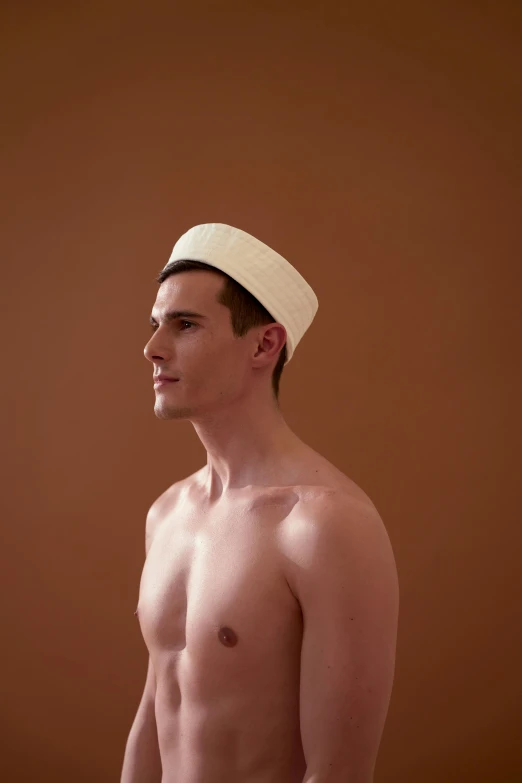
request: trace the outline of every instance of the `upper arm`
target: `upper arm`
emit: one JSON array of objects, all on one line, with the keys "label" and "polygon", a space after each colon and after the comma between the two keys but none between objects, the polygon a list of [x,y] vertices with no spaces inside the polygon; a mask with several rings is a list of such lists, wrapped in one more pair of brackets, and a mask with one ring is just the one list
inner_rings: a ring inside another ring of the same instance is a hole
[{"label": "upper arm", "polygon": [[163,495],[155,500],[149,509],[146,517],[145,530],[145,550],[147,556],[149,550],[157,528],[161,520],[162,516],[161,512]]},{"label": "upper arm", "polygon": [[149,654],[148,664],[145,683],[141,702],[143,706],[152,708],[154,707],[156,691],[156,681],[155,674],[151,659]]},{"label": "upper arm", "polygon": [[398,578],[392,548],[385,528],[376,510],[345,499],[326,497],[309,509],[306,520],[298,527],[294,547],[295,553],[291,585],[300,603],[303,615],[303,634],[301,656],[300,717],[301,736],[307,767],[307,780],[325,782],[343,780],[365,783],[372,781],[378,751],[390,700],[394,674],[399,602]]},{"label": "upper arm", "polygon": [[146,517],[145,532],[145,550],[147,555],[156,532],[160,524],[165,518],[168,512],[172,507],[174,503],[176,495],[182,485],[182,481],[178,481],[173,484],[158,497],[152,504],[149,509]]}]

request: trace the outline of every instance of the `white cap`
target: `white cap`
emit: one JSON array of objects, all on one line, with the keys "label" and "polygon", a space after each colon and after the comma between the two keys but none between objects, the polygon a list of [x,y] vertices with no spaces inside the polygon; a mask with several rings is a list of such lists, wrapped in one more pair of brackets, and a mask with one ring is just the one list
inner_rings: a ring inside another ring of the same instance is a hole
[{"label": "white cap", "polygon": [[274,319],[285,327],[287,334],[287,364],[295,349],[314,318],[318,308],[318,300],[314,291],[298,271],[284,258],[265,244],[242,230],[221,223],[199,224],[190,229],[179,238],[166,265],[178,260],[196,260],[218,268],[235,280],[252,294],[266,309]]}]

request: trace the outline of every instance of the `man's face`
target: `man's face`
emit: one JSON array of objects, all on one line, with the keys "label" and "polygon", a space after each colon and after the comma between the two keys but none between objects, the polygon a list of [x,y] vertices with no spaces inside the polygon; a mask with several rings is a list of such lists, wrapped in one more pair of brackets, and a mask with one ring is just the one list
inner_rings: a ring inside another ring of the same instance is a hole
[{"label": "man's face", "polygon": [[[154,374],[164,373],[180,380],[155,387],[155,415],[163,419],[185,419],[209,414],[232,404],[245,391],[248,370],[247,353],[252,339],[235,337],[232,331],[229,309],[216,301],[224,282],[223,278],[207,270],[183,272],[170,276],[160,285],[151,316],[153,333],[144,350],[144,355],[154,365]],[[167,314],[174,311],[189,311],[198,315],[169,318]]]}]

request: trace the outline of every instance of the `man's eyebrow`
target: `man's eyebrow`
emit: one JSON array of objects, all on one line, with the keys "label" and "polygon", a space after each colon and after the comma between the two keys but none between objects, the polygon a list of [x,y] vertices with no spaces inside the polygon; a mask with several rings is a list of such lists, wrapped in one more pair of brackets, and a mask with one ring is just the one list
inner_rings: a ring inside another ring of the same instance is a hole
[{"label": "man's eyebrow", "polygon": [[[178,318],[197,318],[205,320],[208,320],[207,316],[192,311],[186,310],[172,310],[165,313],[164,317],[164,321],[169,322]],[[157,321],[151,314],[150,321],[150,325],[157,325]]]}]

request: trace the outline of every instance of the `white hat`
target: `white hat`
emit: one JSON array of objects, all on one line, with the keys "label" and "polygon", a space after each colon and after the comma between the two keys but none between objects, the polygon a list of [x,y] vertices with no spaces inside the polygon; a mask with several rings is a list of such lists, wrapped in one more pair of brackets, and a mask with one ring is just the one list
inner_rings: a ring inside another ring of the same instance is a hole
[{"label": "white hat", "polygon": [[314,318],[318,308],[318,300],[314,291],[298,271],[284,258],[265,244],[242,230],[220,223],[209,223],[195,226],[182,235],[176,243],[166,266],[177,260],[195,260],[206,263],[223,271],[250,292],[266,309],[274,319],[285,327],[287,334],[287,364],[295,349]]}]

